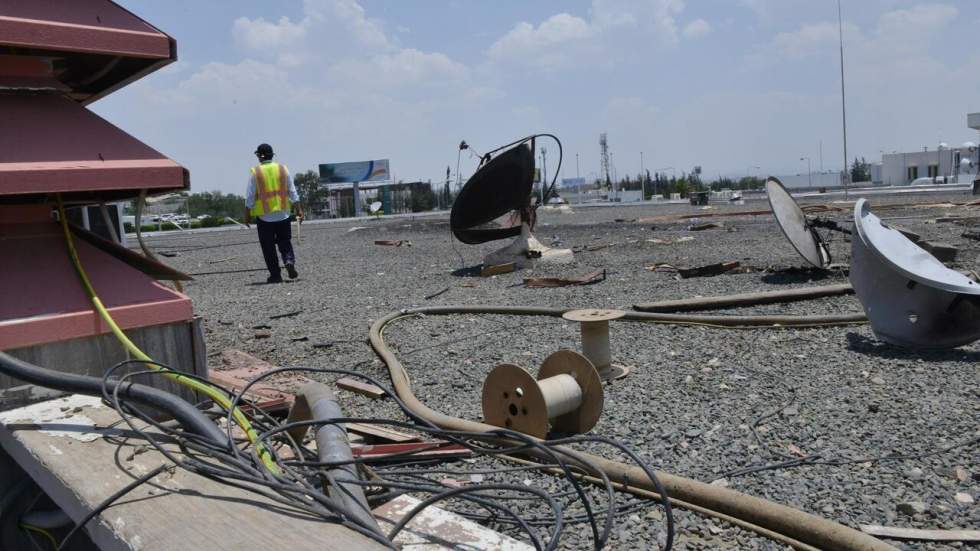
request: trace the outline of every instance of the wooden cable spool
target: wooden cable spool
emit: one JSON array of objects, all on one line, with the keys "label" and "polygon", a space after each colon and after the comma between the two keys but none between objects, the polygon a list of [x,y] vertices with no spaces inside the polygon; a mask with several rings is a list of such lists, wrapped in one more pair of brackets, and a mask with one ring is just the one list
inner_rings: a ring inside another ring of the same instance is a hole
[{"label": "wooden cable spool", "polygon": [[602,309],[583,309],[569,311],[562,315],[563,319],[580,323],[582,352],[594,365],[603,381],[618,379],[626,376],[629,372],[629,367],[612,363],[609,330],[609,321],[621,318],[626,315],[622,310]]},{"label": "wooden cable spool", "polygon": [[543,363],[536,379],[526,370],[514,364],[500,364],[491,371],[485,381],[482,394],[483,412],[486,423],[510,429],[540,438],[546,438],[550,426],[559,432],[575,434],[585,433],[593,428],[601,415],[604,398],[601,379],[597,370],[590,360],[581,354],[568,350],[562,350],[549,355]]}]

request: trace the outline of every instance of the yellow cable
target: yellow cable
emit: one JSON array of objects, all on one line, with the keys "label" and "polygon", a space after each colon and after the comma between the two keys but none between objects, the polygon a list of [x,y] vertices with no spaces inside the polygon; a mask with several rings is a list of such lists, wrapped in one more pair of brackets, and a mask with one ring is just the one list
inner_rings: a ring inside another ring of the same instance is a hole
[{"label": "yellow cable", "polygon": [[41,528],[26,524],[20,522],[19,527],[24,530],[37,533],[45,537],[50,544],[52,545],[52,549],[57,550],[60,545],[58,541],[50,531]]},{"label": "yellow cable", "polygon": [[[154,370],[161,370],[160,366],[154,363],[152,359],[131,341],[116,323],[99,298],[80,261],[68,225],[60,193],[57,198],[60,221],[71,260],[80,279],[93,305],[122,345],[137,359],[147,362],[147,366]],[[223,390],[194,379],[168,371],[165,376],[191,389],[206,395],[226,410],[231,409],[232,401]],[[257,443],[258,435],[245,415],[236,407],[232,413],[234,421],[239,425],[253,444]],[[272,473],[279,474],[279,469],[268,449],[263,444],[257,444],[257,452],[265,465]]]}]

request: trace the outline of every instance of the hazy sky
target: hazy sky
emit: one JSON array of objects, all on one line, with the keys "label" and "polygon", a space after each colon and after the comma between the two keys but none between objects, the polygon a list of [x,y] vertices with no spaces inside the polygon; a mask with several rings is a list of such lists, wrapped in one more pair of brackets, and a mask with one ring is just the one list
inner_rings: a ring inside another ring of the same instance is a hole
[{"label": "hazy sky", "polygon": [[[397,179],[443,179],[447,165],[455,171],[457,144],[464,138],[480,152],[533,132],[553,132],[563,140],[566,154],[563,176],[574,177],[576,152],[582,177],[599,171],[598,134],[606,131],[618,175],[639,172],[641,150],[646,168],[676,167],[678,172],[702,164],[706,176],[806,172],[805,155],[818,170],[822,140],[824,169],[838,169],[842,163],[837,11],[835,0],[424,0],[300,0],[278,1],[120,0],[123,5],[177,39],[180,61],[92,105],[93,110],[189,168],[194,191],[220,190],[242,193],[255,145],[268,141],[294,172],[316,168],[319,163],[388,158]],[[977,141],[977,134],[966,127],[966,112],[980,111],[980,49],[976,48],[980,14],[975,0],[920,2],[896,0],[843,0],[849,155],[878,159],[881,151],[934,149],[939,142]],[[464,154],[461,169],[464,179],[477,160]],[[549,171],[555,166],[557,148],[548,144]]]}]

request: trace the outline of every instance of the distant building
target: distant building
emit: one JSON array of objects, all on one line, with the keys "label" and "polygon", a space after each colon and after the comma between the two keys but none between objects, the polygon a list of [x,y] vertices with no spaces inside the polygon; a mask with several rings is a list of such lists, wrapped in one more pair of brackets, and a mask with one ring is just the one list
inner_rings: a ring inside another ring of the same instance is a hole
[{"label": "distant building", "polygon": [[[907,185],[920,178],[931,178],[943,182],[968,182],[972,180],[980,163],[980,151],[975,143],[967,142],[958,146],[948,146],[942,145],[933,150],[924,147],[923,151],[907,152],[893,152],[882,156],[881,169],[874,181],[876,185]],[[967,114],[967,127],[980,131],[980,113]]]},{"label": "distant building", "polygon": [[[964,182],[968,177],[972,182],[972,175],[975,171],[977,159],[977,147],[973,144],[964,144],[958,147],[946,147],[930,150],[925,147],[923,151],[887,153],[882,156],[881,169],[874,185],[907,185],[920,178],[933,178],[938,182],[948,183],[960,181],[961,174]],[[964,167],[962,160],[969,160],[971,164]]]}]

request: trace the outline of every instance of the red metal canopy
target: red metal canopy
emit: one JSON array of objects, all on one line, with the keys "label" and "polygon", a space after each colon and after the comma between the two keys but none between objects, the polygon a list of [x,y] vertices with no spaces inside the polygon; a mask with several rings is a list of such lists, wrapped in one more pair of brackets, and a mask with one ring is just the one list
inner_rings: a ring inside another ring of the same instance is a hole
[{"label": "red metal canopy", "polygon": [[18,203],[32,195],[38,200],[51,193],[61,192],[68,201],[112,200],[135,196],[140,189],[149,189],[153,192],[188,189],[190,177],[184,168],[80,105],[64,97],[52,95],[0,95],[0,182],[0,199],[18,197]]},{"label": "red metal canopy", "polygon": [[[33,80],[42,77],[61,84],[75,100],[87,104],[175,60],[177,48],[173,39],[110,0],[3,0],[0,4],[0,76],[9,77],[11,70],[3,57],[35,58],[44,64],[34,68]],[[8,79],[0,80],[0,89],[19,86]]]}]

